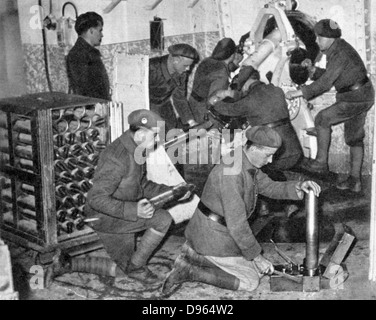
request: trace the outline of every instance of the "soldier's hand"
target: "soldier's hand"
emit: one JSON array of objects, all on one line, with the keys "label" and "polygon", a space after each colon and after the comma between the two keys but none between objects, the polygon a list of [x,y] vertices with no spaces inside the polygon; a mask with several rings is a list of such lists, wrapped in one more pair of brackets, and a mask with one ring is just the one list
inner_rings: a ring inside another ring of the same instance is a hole
[{"label": "soldier's hand", "polygon": [[192,193],[189,189],[182,197],[177,200],[179,201],[183,201],[189,199],[191,197]]},{"label": "soldier's hand", "polygon": [[301,90],[294,90],[290,91],[287,91],[285,94],[286,99],[290,100],[294,99],[303,95]]},{"label": "soldier's hand", "polygon": [[243,60],[243,55],[240,53],[236,52],[235,55],[233,62],[235,65],[239,67],[240,62]]},{"label": "soldier's hand", "polygon": [[300,190],[306,193],[308,193],[310,189],[312,189],[316,197],[319,197],[319,195],[321,191],[321,187],[316,182],[308,180],[301,183],[299,189],[300,187]]},{"label": "soldier's hand", "polygon": [[211,105],[215,105],[218,101],[221,101],[227,97],[231,97],[233,98],[235,93],[234,90],[218,90],[208,99],[208,103]]},{"label": "soldier's hand", "polygon": [[224,98],[229,97],[233,98],[235,94],[235,91],[230,89],[226,89],[228,90],[219,90],[216,94],[217,97],[221,100],[226,99]]},{"label": "soldier's hand", "polygon": [[308,69],[310,79],[311,78],[312,78],[316,70],[316,67],[315,67],[310,59],[306,59],[301,63],[301,67],[302,66]]},{"label": "soldier's hand", "polygon": [[313,64],[312,63],[311,59],[306,58],[306,59],[301,62],[301,66],[308,68],[311,68]]},{"label": "soldier's hand", "polygon": [[188,120],[187,122],[189,126],[189,127],[193,127],[198,125],[199,123],[192,119]]},{"label": "soldier's hand", "polygon": [[154,206],[146,199],[141,199],[137,204],[137,216],[141,218],[148,219],[152,218],[155,210]]},{"label": "soldier's hand", "polygon": [[212,95],[208,100],[208,104],[213,106],[219,101],[221,100],[215,95]]},{"label": "soldier's hand", "polygon": [[253,260],[260,274],[269,275],[273,274],[274,272],[274,267],[272,263],[268,260],[261,254],[258,255],[258,256],[253,259],[255,260]]}]

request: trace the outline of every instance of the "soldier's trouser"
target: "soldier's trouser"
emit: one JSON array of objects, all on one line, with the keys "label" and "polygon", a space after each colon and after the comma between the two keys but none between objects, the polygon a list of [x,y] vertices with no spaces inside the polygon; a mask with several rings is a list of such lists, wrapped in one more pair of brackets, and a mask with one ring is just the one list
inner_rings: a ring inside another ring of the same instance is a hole
[{"label": "soldier's trouser", "polygon": [[120,224],[116,229],[109,231],[96,231],[101,240],[106,251],[113,261],[115,261],[120,268],[125,272],[130,259],[135,250],[135,234],[141,231],[147,230],[152,228],[160,233],[166,234],[172,221],[171,215],[165,210],[156,210],[151,219],[139,219],[135,222],[130,221],[125,224]]},{"label": "soldier's trouser", "polygon": [[260,279],[263,275],[258,272],[256,267],[253,261],[249,261],[242,257],[221,257],[205,256],[205,258],[226,272],[235,276],[240,280],[239,290],[252,291],[256,289],[259,285]]},{"label": "soldier's trouser", "polygon": [[365,134],[364,127],[367,112],[372,106],[374,102],[354,102],[338,101],[326,109],[319,112],[315,118],[315,127],[330,130],[331,126],[342,123],[344,124],[345,143],[350,146],[362,146]]}]

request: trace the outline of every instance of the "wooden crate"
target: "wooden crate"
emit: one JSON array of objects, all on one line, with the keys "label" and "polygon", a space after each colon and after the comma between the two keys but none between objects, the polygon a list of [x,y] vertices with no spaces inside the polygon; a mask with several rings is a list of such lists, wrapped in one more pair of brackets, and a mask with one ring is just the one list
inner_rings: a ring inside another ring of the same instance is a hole
[{"label": "wooden crate", "polygon": [[0,100],[0,135],[1,167],[0,174],[2,179],[0,224],[2,238],[43,253],[53,252],[57,247],[77,254],[94,250],[101,247],[96,233],[82,221],[85,217],[83,210],[98,156],[110,141],[109,118],[108,104],[103,100],[55,92],[53,93],[41,93]]}]

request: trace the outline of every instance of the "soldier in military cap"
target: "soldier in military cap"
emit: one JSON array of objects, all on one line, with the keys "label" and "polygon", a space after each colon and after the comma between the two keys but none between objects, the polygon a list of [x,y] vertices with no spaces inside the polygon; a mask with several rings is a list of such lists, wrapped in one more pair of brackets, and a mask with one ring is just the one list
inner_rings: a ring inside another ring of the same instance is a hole
[{"label": "soldier in military cap", "polygon": [[207,99],[219,90],[225,90],[229,89],[230,82],[229,81],[231,74],[230,65],[234,61],[236,53],[236,43],[230,38],[224,38],[219,41],[213,51],[211,56],[206,58],[198,65],[193,82],[192,91],[189,102],[196,121],[200,123],[204,121],[204,118],[207,113]]},{"label": "soldier in military cap", "polygon": [[161,116],[166,123],[166,131],[176,128],[181,128],[184,126],[193,126],[197,124],[195,121],[190,109],[187,98],[187,84],[188,76],[193,66],[199,59],[198,52],[192,46],[182,43],[172,45],[168,48],[169,54],[158,57],[151,58],[149,62],[149,89],[150,109]]},{"label": "soldier in military cap", "polygon": [[[146,265],[147,261],[165,236],[171,223],[172,219],[167,210],[156,208],[147,200],[165,191],[170,190],[170,186],[155,183],[147,179],[146,164],[141,151],[152,149],[159,138],[159,130],[163,119],[157,114],[149,110],[136,110],[129,115],[128,120],[130,128],[104,150],[101,154],[93,181],[93,185],[88,194],[86,209],[87,216],[100,218],[92,225],[100,237],[106,250],[121,270],[129,276],[147,283],[155,283],[159,278],[149,270]],[[146,230],[134,253],[134,234]]]},{"label": "soldier in military cap", "polygon": [[[224,90],[219,91],[214,95],[209,98],[208,103],[211,107],[211,112],[216,112],[224,116],[238,116],[246,117],[248,122],[252,126],[257,126],[264,125],[273,128],[282,137],[282,145],[273,157],[273,162],[263,167],[262,170],[270,176],[274,180],[283,181],[287,180],[284,172],[298,167],[299,163],[303,158],[303,151],[298,138],[297,134],[290,121],[289,112],[284,93],[282,89],[271,84],[267,84],[260,81],[260,76],[259,71],[250,66],[244,66],[239,73],[238,83],[239,90],[233,90],[241,93],[243,97],[234,102],[230,102],[220,101],[220,96]],[[267,200],[260,196],[260,215],[265,215],[269,214],[269,206]],[[294,202],[284,207],[287,217],[299,209]],[[278,204],[277,200],[274,204]]]},{"label": "soldier in military cap", "polygon": [[273,264],[262,255],[262,249],[255,237],[247,221],[252,214],[259,194],[278,199],[302,199],[304,194],[312,189],[315,195],[319,196],[321,189],[319,185],[312,181],[299,181],[275,182],[259,169],[272,161],[273,156],[281,145],[282,141],[280,136],[274,129],[264,126],[255,126],[246,131],[247,142],[242,148],[241,170],[237,173],[232,175],[225,175],[224,170],[230,165],[223,163],[216,165],[211,172],[205,186],[198,206],[185,231],[186,241],[182,248],[182,253],[176,260],[173,269],[166,278],[162,290],[164,294],[170,294],[174,285],[188,281],[197,281],[232,290],[243,290],[252,291],[256,289],[262,276],[273,273]]},{"label": "soldier in military cap", "polygon": [[[171,189],[171,186],[155,183],[147,179],[145,156],[146,151],[153,148],[159,138],[159,127],[163,121],[160,116],[149,110],[141,109],[131,113],[128,118],[130,128],[114,141],[101,153],[93,180],[93,187],[88,191],[85,213],[90,222],[90,226],[95,230],[111,260],[104,258],[75,258],[65,262],[60,256],[49,272],[49,283],[55,277],[63,273],[72,272],[81,272],[92,273],[110,276],[124,275],[147,284],[153,284],[160,280],[147,266],[147,261],[165,236],[173,219],[167,210],[156,208],[148,199]],[[135,234],[144,231],[143,235],[135,251]],[[180,200],[186,200],[190,195],[189,190]]]},{"label": "soldier in military cap", "polygon": [[332,126],[337,124],[344,123],[345,142],[350,148],[350,176],[344,181],[338,182],[337,189],[348,190],[358,193],[362,191],[361,176],[361,170],[364,153],[364,144],[363,140],[365,136],[364,126],[367,113],[374,103],[375,94],[373,86],[367,74],[366,68],[358,52],[347,42],[341,38],[342,34],[341,30],[337,23],[330,19],[322,19],[313,27],[317,37],[316,41],[320,49],[326,56],[327,64],[325,69],[315,67],[309,59],[303,60],[302,65],[307,67],[311,78],[314,82],[296,91],[288,91],[285,98],[292,99],[303,96],[308,101],[328,91],[334,86],[337,92],[336,97],[336,102],[318,113],[315,118],[315,126],[317,133],[318,150],[315,160],[305,162],[305,169],[315,173],[328,173],[328,157]]}]

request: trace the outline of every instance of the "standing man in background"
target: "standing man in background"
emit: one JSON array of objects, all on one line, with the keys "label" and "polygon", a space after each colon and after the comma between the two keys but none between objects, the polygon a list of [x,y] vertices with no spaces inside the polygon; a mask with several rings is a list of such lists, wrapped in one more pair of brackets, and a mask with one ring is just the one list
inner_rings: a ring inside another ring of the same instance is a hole
[{"label": "standing man in background", "polygon": [[87,12],[78,16],[75,25],[75,29],[78,35],[78,39],[70,51],[67,57],[67,71],[70,91],[75,94],[108,100],[111,100],[110,85],[108,75],[104,65],[102,61],[100,51],[95,47],[100,46],[103,35],[103,18],[98,14],[94,12]]},{"label": "standing man in background", "polygon": [[149,62],[149,89],[150,109],[161,116],[165,122],[166,128],[166,132],[171,129],[177,128],[181,128],[185,125],[190,127],[197,124],[194,120],[187,98],[187,87],[188,75],[194,65],[199,59],[198,51],[189,45],[181,43],[172,45],[168,48],[169,54],[163,56],[151,58]]},{"label": "standing man in background", "polygon": [[360,193],[362,189],[361,180],[361,170],[364,153],[364,145],[363,140],[365,136],[364,126],[367,113],[374,103],[375,91],[367,75],[367,71],[363,62],[357,51],[347,42],[341,38],[342,33],[337,23],[329,19],[320,20],[315,26],[314,30],[317,37],[316,41],[322,52],[326,54],[327,60],[326,69],[316,68],[308,58],[301,63],[307,67],[311,78],[314,82],[296,91],[290,91],[286,93],[286,98],[291,99],[302,96],[308,101],[328,91],[333,85],[337,91],[335,103],[327,108],[319,112],[315,118],[315,126],[317,133],[318,152],[315,160],[308,162],[304,168],[315,173],[324,173],[328,171],[328,156],[331,139],[331,126],[344,123],[345,142],[350,148],[350,175],[347,180],[337,184],[337,188]]}]

